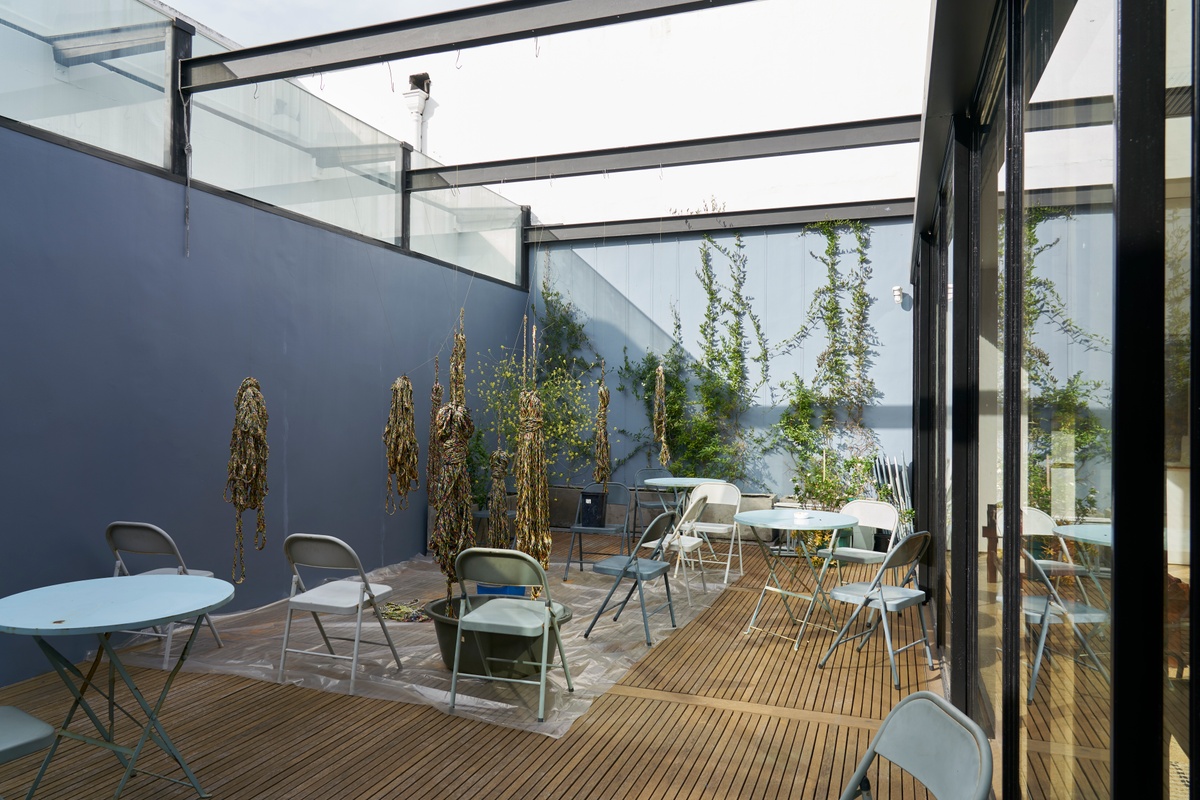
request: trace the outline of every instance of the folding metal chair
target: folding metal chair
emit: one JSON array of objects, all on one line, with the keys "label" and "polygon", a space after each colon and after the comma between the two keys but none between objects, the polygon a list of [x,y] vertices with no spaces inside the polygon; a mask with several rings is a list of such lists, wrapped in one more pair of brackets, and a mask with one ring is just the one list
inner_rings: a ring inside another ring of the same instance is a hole
[{"label": "folding metal chair", "polygon": [[56,738],[56,731],[54,727],[13,706],[0,706],[0,764],[6,763],[36,752],[50,746]]},{"label": "folding metal chair", "polygon": [[[526,553],[516,550],[485,548],[469,548],[458,555],[455,567],[461,591],[457,637],[451,683],[449,709],[455,709],[459,676],[539,686],[538,722],[544,722],[548,670],[553,665],[549,647],[553,639],[566,677],[568,691],[573,692],[573,685],[557,622],[565,610],[552,602],[545,572],[539,563]],[[486,637],[474,636],[485,673],[471,674],[459,671],[464,635],[467,631],[529,638],[532,642],[541,636],[541,653],[538,662],[495,657],[486,650]],[[527,599],[508,596],[492,596],[483,601],[467,594],[466,581],[498,585],[540,587],[539,599]],[[534,665],[538,667],[537,679],[497,675],[491,667],[494,660],[513,665]]]},{"label": "folding metal chair", "polygon": [[[928,665],[932,669],[932,656],[928,641],[928,634],[922,606],[926,599],[925,592],[913,584],[920,560],[931,539],[929,532],[919,532],[905,538],[888,553],[873,581],[844,584],[835,588],[828,593],[832,600],[852,604],[856,607],[817,666],[822,669],[838,645],[862,637],[857,651],[862,649],[882,623],[894,685],[900,689],[899,675],[894,656],[920,644],[925,646]],[[893,648],[891,631],[887,616],[913,606],[917,608],[922,631],[922,637],[898,648]],[[866,630],[848,637],[846,633],[862,611],[868,607],[881,612]],[[893,570],[904,570],[902,579],[896,584],[884,583],[884,578]]]},{"label": "folding metal chair", "polygon": [[[284,543],[284,550],[293,574],[288,602],[278,679],[283,682],[287,653],[298,653],[351,661],[349,693],[353,694],[359,654],[364,610],[369,608],[379,623],[398,669],[403,667],[379,607],[394,591],[389,585],[369,582],[357,555],[347,543],[332,536],[298,533],[288,536]],[[298,611],[311,613],[328,653],[289,648],[293,614]],[[318,614],[355,616],[354,638],[328,636]],[[346,579],[327,582],[308,588],[302,579],[300,567],[355,573]],[[335,653],[330,639],[353,641],[353,653],[348,656]],[[383,641],[366,643],[384,645]]]},{"label": "folding metal chair", "polygon": [[866,773],[877,756],[881,756],[908,773],[921,782],[931,795],[941,800],[988,800],[992,786],[992,756],[989,741],[980,726],[940,696],[927,691],[920,691],[909,695],[896,704],[879,727],[841,796],[841,800],[872,799],[870,781]]},{"label": "folding metal chair", "polygon": [[[612,556],[592,565],[594,572],[615,577],[613,584],[584,634],[586,640],[596,623],[605,610],[617,589],[625,578],[632,578],[634,582],[623,601],[619,605],[612,620],[617,621],[631,598],[635,588],[638,593],[647,645],[651,647],[652,643],[648,617],[664,609],[669,609],[672,627],[676,626],[668,574],[671,565],[661,557],[662,553],[661,543],[668,532],[674,516],[673,510],[657,516],[644,531],[638,544],[628,555]],[[666,593],[666,605],[652,611],[647,612],[644,585],[662,576]],[[638,556],[645,542],[652,539],[658,540],[661,545],[648,555]]]},{"label": "folding metal chair", "polygon": [[[175,542],[164,530],[152,524],[139,522],[117,521],[108,525],[105,534],[107,543],[115,558],[114,577],[136,574],[175,574],[213,577],[213,571],[188,569]],[[167,624],[162,631],[155,629],[134,632],[140,634],[164,638],[163,669],[168,669],[170,653],[175,624]],[[219,647],[223,646],[218,632],[209,615],[205,614],[203,619]],[[150,563],[161,563],[168,560],[172,566],[140,569]]]},{"label": "folding metal chair", "polygon": [[[571,528],[572,537],[563,580],[568,580],[570,565],[577,562],[583,572],[586,555],[598,555],[597,551],[584,551],[584,535],[606,535],[619,537],[619,553],[627,552],[629,545],[629,524],[631,508],[630,491],[624,484],[611,481],[606,484],[592,483],[586,486],[580,494],[575,522]],[[623,508],[622,520],[618,523],[607,524],[609,506]],[[578,559],[574,556],[578,544]],[[589,512],[594,512],[594,516],[589,516]]]}]

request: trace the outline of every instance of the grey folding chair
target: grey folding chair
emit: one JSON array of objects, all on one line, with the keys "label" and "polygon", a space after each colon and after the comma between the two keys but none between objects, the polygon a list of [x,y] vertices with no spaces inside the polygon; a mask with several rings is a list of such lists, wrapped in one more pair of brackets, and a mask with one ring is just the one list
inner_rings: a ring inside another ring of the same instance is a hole
[{"label": "grey folding chair", "polygon": [[[386,641],[365,643],[388,646],[399,670],[402,664],[379,607],[394,591],[390,586],[369,581],[355,552],[346,542],[332,536],[298,533],[288,536],[284,543],[284,550],[292,572],[291,590],[288,601],[278,681],[283,682],[287,655],[297,653],[350,661],[350,693],[353,695],[362,635],[363,612],[370,609],[378,621]],[[328,653],[289,647],[294,612],[311,613]],[[328,636],[318,614],[328,614],[355,617],[354,637]],[[301,575],[301,566],[310,571],[327,570],[352,573],[348,578],[318,584],[308,589]],[[351,655],[336,654],[330,639],[354,642]]]},{"label": "grey folding chair", "polygon": [[[575,522],[571,528],[572,537],[563,580],[568,580],[571,563],[579,563],[580,571],[584,569],[585,555],[599,555],[598,551],[584,551],[584,537],[591,535],[619,536],[619,553],[627,553],[629,546],[629,524],[631,508],[630,491],[624,484],[611,481],[606,484],[596,483],[588,484],[580,494]],[[609,508],[621,508],[621,522],[607,523],[607,519],[613,516],[607,513]],[[593,503],[597,516],[589,516]],[[578,557],[574,556],[578,544]]]},{"label": "grey folding chair", "polygon": [[992,756],[989,741],[980,726],[942,697],[927,691],[920,691],[909,695],[896,704],[877,730],[840,799],[851,800],[860,797],[872,800],[870,781],[867,774],[877,756],[881,756],[916,778],[937,800],[987,800],[991,792],[992,772]]},{"label": "grey folding chair", "polygon": [[[213,572],[188,568],[175,542],[164,530],[152,524],[139,522],[117,521],[107,526],[105,534],[107,543],[115,558],[114,577],[136,574],[174,574],[213,577]],[[164,639],[163,669],[169,669],[169,659],[175,624],[168,623],[160,630],[136,631],[142,635],[156,636]],[[218,632],[209,615],[205,614],[203,618],[219,647],[223,646]],[[170,566],[143,568],[155,563],[165,563]]]},{"label": "grey folding chair", "polygon": [[[632,578],[634,582],[630,587],[625,598],[619,605],[613,618],[614,622],[618,620],[636,589],[643,619],[647,646],[652,646],[652,641],[648,619],[651,615],[665,608],[669,610],[672,627],[676,626],[668,574],[671,565],[662,556],[661,544],[672,523],[674,512],[668,511],[658,516],[646,527],[637,546],[627,555],[615,555],[593,564],[593,572],[614,577],[613,584],[584,634],[586,640],[596,623],[604,612],[617,589],[625,578]],[[647,612],[644,586],[660,577],[663,579],[666,593],[666,605]],[[648,555],[637,555],[643,548],[643,543],[651,539],[658,540],[661,545]]]},{"label": "grey folding chair", "polygon": [[[549,650],[551,639],[556,647],[569,691],[573,693],[573,685],[557,622],[564,612],[563,606],[552,602],[545,572],[539,563],[526,553],[516,550],[485,548],[471,548],[461,552],[455,560],[461,595],[458,617],[458,629],[451,683],[449,709],[455,709],[459,676],[539,686],[538,722],[544,722],[547,679],[554,658]],[[540,637],[540,658],[537,662],[494,657],[486,648],[486,636],[474,636],[484,668],[483,674],[468,674],[459,669],[465,632],[469,632],[525,637],[534,642]],[[506,596],[492,596],[483,601],[468,595],[466,581],[490,584],[541,588],[538,600]],[[497,661],[512,665],[538,666],[536,679],[496,674],[491,663]]]},{"label": "grey folding chair", "polygon": [[651,521],[659,515],[668,511],[676,510],[677,504],[676,494],[671,491],[660,490],[646,485],[646,479],[660,477],[673,477],[669,469],[659,467],[655,468],[641,468],[635,472],[633,491],[634,495],[634,505],[632,530],[636,531],[643,526],[643,512],[651,512]]},{"label": "grey folding chair", "polygon": [[1092,636],[1082,629],[1081,625],[1102,626],[1109,622],[1109,614],[1106,609],[1094,607],[1086,602],[1064,599],[1039,561],[1027,550],[1023,550],[1028,581],[1045,594],[1022,594],[1022,611],[1025,623],[1031,632],[1037,628],[1037,642],[1034,652],[1031,677],[1027,697],[1027,703],[1033,703],[1039,671],[1047,652],[1047,636],[1052,624],[1070,624],[1075,635],[1091,663],[1108,682],[1110,674],[1101,661],[1091,643]]},{"label": "grey folding chair", "polygon": [[6,763],[36,752],[50,746],[54,742],[56,735],[55,728],[13,706],[0,706],[0,764]]},{"label": "grey folding chair", "polygon": [[[913,533],[894,547],[886,556],[873,580],[840,585],[828,593],[832,600],[855,605],[855,609],[817,665],[821,669],[839,645],[857,638],[863,639],[856,650],[861,651],[882,623],[894,685],[900,689],[899,673],[895,661],[895,655],[924,643],[928,666],[932,669],[932,658],[922,605],[926,598],[923,590],[914,585],[918,564],[931,539],[929,532]],[[887,616],[913,606],[917,607],[922,633],[921,638],[910,642],[899,648],[894,648]],[[862,611],[868,608],[881,612],[867,629],[851,636],[846,633]],[[885,583],[884,579],[892,569],[903,572],[903,578],[896,584]]]}]

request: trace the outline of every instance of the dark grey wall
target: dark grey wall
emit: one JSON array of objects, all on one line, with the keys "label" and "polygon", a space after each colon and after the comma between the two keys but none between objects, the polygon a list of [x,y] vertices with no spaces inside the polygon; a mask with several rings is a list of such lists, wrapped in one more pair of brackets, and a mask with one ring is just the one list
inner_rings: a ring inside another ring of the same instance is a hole
[{"label": "dark grey wall", "polygon": [[[446,384],[450,332],[465,302],[469,353],[508,344],[519,331],[526,293],[195,190],[191,191],[190,256],[185,256],[184,187],[170,181],[0,127],[0,497],[6,555],[0,562],[0,596],[54,582],[103,576],[113,570],[102,532],[116,519],[152,521],[173,535],[190,565],[229,578],[234,548],[234,510],[222,500],[236,389],[247,374],[260,380],[270,416],[266,550],[253,551],[254,513],[246,513],[247,577],[228,610],[253,607],[285,597],[289,583],[281,544],[286,534],[299,531],[333,534],[349,541],[369,568],[402,560],[425,547],[425,488],[404,512],[384,514],[385,469],[381,439],[394,378],[405,372],[413,379],[423,472],[433,355],[442,352],[442,381]],[[47,670],[47,665],[28,638],[0,635],[0,686]],[[71,642],[76,657],[94,642]]]}]

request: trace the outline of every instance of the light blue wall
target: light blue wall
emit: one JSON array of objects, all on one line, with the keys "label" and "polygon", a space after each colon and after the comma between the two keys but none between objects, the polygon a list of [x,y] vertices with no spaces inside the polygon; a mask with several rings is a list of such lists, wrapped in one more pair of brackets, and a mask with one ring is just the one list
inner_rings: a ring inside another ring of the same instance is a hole
[{"label": "light blue wall", "polygon": [[[518,331],[527,293],[194,189],[190,194],[190,255],[185,255],[183,185],[0,127],[0,497],[3,501],[5,558],[0,561],[0,595],[56,582],[110,575],[113,565],[102,535],[108,522],[121,519],[154,522],[173,536],[190,564],[229,577],[234,553],[234,510],[223,499],[236,389],[247,374],[260,380],[270,416],[266,550],[253,551],[254,513],[246,513],[247,575],[229,609],[253,607],[284,598],[290,584],[281,544],[288,532],[335,534],[349,541],[369,568],[405,559],[425,547],[425,488],[412,495],[410,509],[390,517],[383,512],[386,471],[382,441],[393,379],[406,372],[413,380],[423,473],[433,355],[442,352],[442,382],[446,384],[451,330],[465,302],[469,350],[494,348]],[[0,635],[0,686],[46,670],[46,663],[29,639]],[[80,639],[75,656],[95,643]]]},{"label": "light blue wall", "polygon": [[[679,310],[684,344],[693,359],[699,352],[699,328],[706,298],[696,275],[700,260],[700,236],[677,237],[543,246],[530,254],[531,280],[537,292],[547,269],[554,286],[576,305],[586,321],[586,331],[611,370],[620,365],[626,348],[631,360],[639,360],[648,349],[661,354],[671,345],[672,307]],[[878,405],[868,410],[866,421],[878,433],[882,448],[889,456],[911,458],[912,358],[912,301],[908,280],[912,227],[910,222],[870,222],[872,277],[867,290],[874,298],[870,317],[879,338],[872,373],[880,393]],[[762,322],[768,344],[774,348],[802,325],[814,290],[825,282],[825,268],[813,254],[825,251],[823,236],[793,228],[751,232],[742,236],[749,265],[745,290]],[[795,352],[772,359],[770,380],[750,415],[753,426],[764,430],[778,420],[784,398],[779,385],[795,372],[811,382],[815,359],[825,342],[818,334]],[[609,418],[613,427],[638,431],[648,425],[642,405],[616,390],[616,375],[607,380],[614,393]],[[781,454],[768,454],[760,484],[743,489],[790,493],[792,467]],[[721,283],[729,285],[728,262],[715,254],[714,267]],[[628,481],[646,461],[641,455],[616,477]],[[612,441],[614,460],[628,455],[632,443]],[[894,285],[904,286],[906,302],[896,305],[891,291]],[[842,256],[842,271],[849,269],[856,256],[852,252]],[[719,243],[732,246],[732,233],[715,237]]]}]

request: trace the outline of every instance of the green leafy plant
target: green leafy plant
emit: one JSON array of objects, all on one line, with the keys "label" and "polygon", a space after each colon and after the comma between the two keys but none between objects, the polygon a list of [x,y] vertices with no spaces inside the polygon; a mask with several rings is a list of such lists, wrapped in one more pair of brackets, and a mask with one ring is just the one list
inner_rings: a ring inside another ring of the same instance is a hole
[{"label": "green leafy plant", "polygon": [[[863,424],[864,410],[877,401],[878,390],[870,374],[878,338],[870,321],[870,309],[874,299],[866,289],[872,272],[869,258],[870,228],[859,221],[835,220],[808,225],[805,232],[819,235],[825,242],[824,251],[812,255],[825,266],[825,282],[815,290],[802,327],[781,345],[780,352],[790,352],[820,332],[825,344],[816,359],[816,370],[810,385],[796,374],[782,385],[787,393],[786,407],[774,429],[775,445],[791,457],[794,467],[793,487],[796,497],[809,504],[827,509],[838,509],[849,500],[878,490],[873,484],[871,468],[878,445],[874,432]],[[854,242],[854,261],[848,270],[842,269],[844,234]]]},{"label": "green leafy plant", "polygon": [[[542,306],[537,316],[536,389],[542,405],[543,429],[547,453],[557,459],[548,466],[551,481],[569,484],[591,465],[594,449],[591,432],[594,413],[589,398],[594,392],[593,370],[598,363],[577,308],[560,292],[555,289],[547,269],[542,282]],[[519,427],[519,396],[525,384],[523,373],[524,349],[501,347],[498,353],[481,354],[477,369],[479,380],[476,388],[483,407],[482,426],[499,445],[511,448],[517,440]]]},{"label": "green leafy plant", "polygon": [[[699,247],[700,261],[696,274],[705,295],[705,307],[699,333],[699,358],[690,360],[683,345],[678,312],[673,308],[673,342],[663,356],[647,353],[635,363],[627,355],[618,371],[621,389],[630,393],[644,405],[648,419],[653,419],[653,391],[657,366],[663,365],[666,393],[666,438],[672,454],[671,470],[679,475],[718,477],[732,481],[746,480],[764,440],[743,424],[744,415],[753,407],[756,395],[769,379],[769,353],[762,327],[745,289],[749,263],[741,235],[734,233],[731,246],[723,244],[705,234]],[[648,432],[622,432],[643,447],[651,440]],[[728,267],[728,284],[719,279],[715,261],[722,259]]]}]

